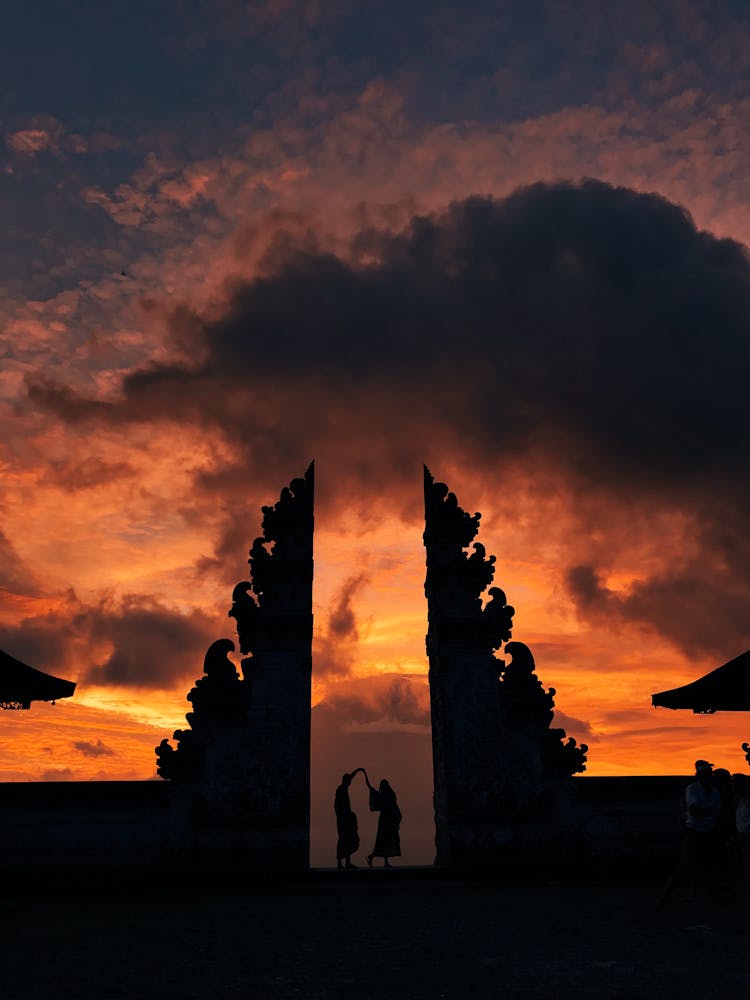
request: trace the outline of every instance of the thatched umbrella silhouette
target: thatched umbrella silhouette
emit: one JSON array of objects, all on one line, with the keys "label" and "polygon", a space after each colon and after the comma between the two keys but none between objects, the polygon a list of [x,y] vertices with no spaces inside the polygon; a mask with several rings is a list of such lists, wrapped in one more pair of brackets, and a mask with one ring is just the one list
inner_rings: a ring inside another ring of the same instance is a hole
[{"label": "thatched umbrella silhouette", "polygon": [[[676,709],[688,709],[697,714],[711,714],[718,711],[731,711],[750,712],[750,649],[693,682],[683,686],[652,695],[652,706]],[[750,745],[746,742],[741,746],[750,765]]]},{"label": "thatched umbrella silhouette", "polygon": [[689,709],[695,713],[708,714],[718,711],[750,711],[750,649],[693,682],[680,687],[652,695],[652,706],[674,709]]},{"label": "thatched umbrella silhouette", "polygon": [[72,696],[76,687],[75,683],[43,672],[29,666],[0,650],[0,709],[29,709],[31,701],[49,701],[54,702],[59,699]]}]

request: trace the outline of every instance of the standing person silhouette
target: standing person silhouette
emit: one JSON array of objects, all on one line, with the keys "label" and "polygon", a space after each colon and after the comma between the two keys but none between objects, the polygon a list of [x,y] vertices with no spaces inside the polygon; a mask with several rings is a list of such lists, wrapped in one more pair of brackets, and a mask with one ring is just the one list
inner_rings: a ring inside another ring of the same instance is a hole
[{"label": "standing person silhouette", "polygon": [[401,857],[399,829],[402,818],[401,812],[398,806],[396,794],[386,779],[382,779],[377,790],[371,785],[366,770],[363,769],[365,778],[369,791],[371,811],[379,811],[379,816],[375,844],[372,851],[366,858],[368,866],[372,867],[374,857],[384,857],[384,867],[390,868],[389,857]]},{"label": "standing person silhouette", "polygon": [[341,783],[336,790],[334,801],[338,838],[336,855],[338,868],[355,868],[351,861],[351,855],[359,849],[360,841],[356,814],[352,810],[349,795],[349,788],[354,777],[359,769],[351,773],[344,773]]},{"label": "standing person silhouette", "polygon": [[688,881],[692,882],[694,891],[698,884],[714,887],[723,880],[722,845],[720,822],[722,814],[721,795],[714,781],[713,764],[699,758],[695,763],[695,781],[688,785],[684,794],[684,823],[680,855],[676,869],[670,876],[655,904],[655,909],[661,909],[676,887]]},{"label": "standing person silhouette", "polygon": [[746,889],[750,888],[750,775],[742,773],[733,775],[733,785],[736,808],[735,817],[737,841],[740,865],[740,873]]}]

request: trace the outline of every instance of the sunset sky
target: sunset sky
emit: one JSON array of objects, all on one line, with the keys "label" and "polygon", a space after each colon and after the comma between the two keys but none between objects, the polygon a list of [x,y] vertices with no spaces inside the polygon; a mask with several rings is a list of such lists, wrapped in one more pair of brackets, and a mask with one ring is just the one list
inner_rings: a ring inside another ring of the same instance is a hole
[{"label": "sunset sky", "polygon": [[589,745],[589,774],[688,773],[698,755],[736,772],[746,767],[739,744],[750,737],[750,719],[729,714],[701,717],[650,708],[651,693],[687,682],[750,647],[750,464],[748,453],[750,346],[750,7],[742,0],[664,0],[659,4],[565,0],[457,4],[292,0],[5,2],[0,47],[2,338],[0,342],[0,648],[38,668],[79,682],[73,700],[0,715],[0,780],[153,778],[155,744],[184,722],[185,699],[213,639],[235,636],[227,613],[265,504],[316,460],[313,825],[323,831],[340,772],[360,765],[391,778],[414,831],[429,820],[429,708],[426,682],[422,462],[482,519],[480,538],[497,559],[496,580],[516,608],[514,638],[531,646],[543,684],[556,687],[560,724]]}]

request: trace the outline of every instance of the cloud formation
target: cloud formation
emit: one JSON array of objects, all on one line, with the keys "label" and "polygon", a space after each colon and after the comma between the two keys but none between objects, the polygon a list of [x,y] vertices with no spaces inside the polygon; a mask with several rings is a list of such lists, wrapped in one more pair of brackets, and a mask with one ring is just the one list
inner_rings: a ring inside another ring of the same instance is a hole
[{"label": "cloud formation", "polygon": [[5,588],[17,593],[34,592],[38,585],[34,577],[19,555],[15,547],[5,533],[0,528],[0,588]]},{"label": "cloud formation", "polygon": [[190,672],[192,660],[197,677],[201,672],[201,662],[193,659],[195,650],[202,647],[204,651],[216,637],[216,622],[210,617],[197,611],[185,614],[147,598],[132,596],[125,598],[116,609],[87,609],[73,625],[89,630],[93,640],[105,640],[113,649],[105,660],[87,671],[86,680],[90,683],[152,688],[170,687]]},{"label": "cloud formation", "polygon": [[74,774],[71,768],[52,768],[50,769],[44,769],[40,776],[40,780],[46,782],[69,781],[74,780]]},{"label": "cloud formation", "polygon": [[345,579],[333,597],[324,630],[313,636],[313,652],[316,680],[327,678],[342,678],[350,674],[355,664],[359,638],[359,628],[356,614],[352,602],[356,595],[370,581],[367,573],[363,572]]},{"label": "cloud formation", "polygon": [[748,577],[744,566],[735,574],[721,569],[722,554],[712,553],[708,545],[700,559],[676,564],[671,569],[650,577],[639,579],[617,591],[607,587],[599,573],[591,566],[581,565],[570,568],[567,573],[569,592],[580,615],[591,622],[607,622],[625,627],[630,624],[649,626],[668,638],[690,658],[698,659],[707,655],[724,656],[728,637],[738,649],[750,642],[750,630],[747,623],[748,593]]},{"label": "cloud formation", "polygon": [[73,747],[82,754],[87,757],[114,756],[115,751],[103,743],[101,738],[97,738],[96,742],[81,740],[73,742]]},{"label": "cloud formation", "polygon": [[352,599],[356,593],[365,583],[369,582],[369,576],[365,572],[346,579],[339,592],[335,606],[331,609],[329,617],[329,632],[338,639],[351,639],[356,641],[359,636],[355,615],[352,605]]},{"label": "cloud formation", "polygon": [[430,722],[429,691],[425,676],[409,677],[400,675],[380,674],[363,681],[350,682],[340,685],[319,704],[318,709],[337,718],[341,726],[362,725],[372,729],[390,730],[405,727],[428,727]]},{"label": "cloud formation", "polygon": [[[636,469],[657,485],[694,483],[696,462],[703,473],[728,471],[742,441],[746,406],[741,369],[747,358],[746,319],[750,290],[748,257],[741,245],[697,231],[684,210],[662,199],[590,181],[581,184],[535,185],[503,200],[472,198],[433,216],[415,218],[405,233],[360,232],[351,250],[369,263],[279,243],[266,257],[266,276],[236,285],[224,316],[209,320],[181,308],[169,316],[173,340],[191,347],[200,359],[196,365],[155,364],[125,377],[120,401],[96,401],[39,377],[28,380],[31,397],[70,420],[214,422],[238,442],[250,432],[256,447],[271,424],[278,428],[276,445],[347,436],[336,424],[345,414],[368,443],[382,430],[403,424],[407,441],[414,438],[407,420],[425,410],[435,422],[474,428],[470,442],[499,454],[516,452],[537,441],[553,447],[572,437],[583,447],[576,466],[621,485]],[[440,394],[451,378],[466,378],[460,388],[465,406],[440,417],[460,393]],[[287,416],[272,403],[271,388],[286,402],[305,389]],[[316,416],[323,391],[336,393]],[[255,428],[241,421],[242,413],[254,416]],[[500,419],[508,426],[506,434],[497,434]]]},{"label": "cloud formation", "polygon": [[[15,623],[0,626],[0,646],[39,669],[65,676],[69,671],[82,685],[108,685],[125,688],[168,689],[201,674],[204,651],[216,637],[222,623],[197,609],[185,614],[148,596],[127,594],[118,600],[108,596],[86,604],[70,593],[54,608],[44,613],[30,614]],[[227,625],[226,635],[232,631]]]},{"label": "cloud formation", "polygon": [[[667,580],[650,577],[640,585],[641,600],[628,599],[629,614],[687,645],[695,638],[675,635],[670,590],[685,589],[703,560],[712,573],[704,598],[722,629],[739,643],[750,639],[734,608],[750,594],[750,558],[736,539],[746,535],[750,472],[746,459],[748,336],[750,265],[745,247],[697,229],[686,211],[662,198],[590,180],[581,183],[535,184],[503,199],[473,197],[430,215],[414,217],[404,231],[361,230],[344,252],[297,240],[281,229],[265,254],[259,276],[230,285],[223,314],[202,315],[186,306],[172,309],[167,319],[171,341],[195,363],[157,362],[124,377],[119,398],[95,399],[39,376],[28,379],[30,398],[68,422],[153,423],[176,420],[218,430],[233,444],[240,465],[278,475],[312,455],[344,470],[348,480],[335,482],[339,499],[350,489],[401,489],[419,463],[461,450],[465,461],[499,468],[523,465],[529,455],[556,471],[568,490],[593,493],[623,505],[648,495],[655,508],[682,512],[690,521],[696,554]],[[571,592],[581,613],[621,613],[622,604],[586,600],[573,575]],[[323,502],[336,499],[321,476]]]}]

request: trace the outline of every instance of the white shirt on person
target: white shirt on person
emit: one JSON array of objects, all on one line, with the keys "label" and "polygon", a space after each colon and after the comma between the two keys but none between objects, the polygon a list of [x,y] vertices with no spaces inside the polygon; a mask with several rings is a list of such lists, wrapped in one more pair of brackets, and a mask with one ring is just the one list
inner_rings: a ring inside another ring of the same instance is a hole
[{"label": "white shirt on person", "polygon": [[[721,806],[721,797],[718,789],[714,786],[706,788],[698,780],[687,786],[685,793],[686,813],[686,826],[693,831],[707,833],[716,831],[718,825],[719,813]],[[711,809],[716,810],[716,815],[692,815],[690,806],[696,806],[700,809]]]}]

